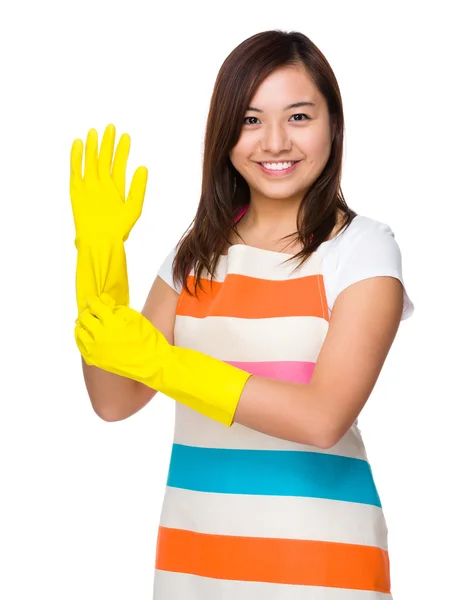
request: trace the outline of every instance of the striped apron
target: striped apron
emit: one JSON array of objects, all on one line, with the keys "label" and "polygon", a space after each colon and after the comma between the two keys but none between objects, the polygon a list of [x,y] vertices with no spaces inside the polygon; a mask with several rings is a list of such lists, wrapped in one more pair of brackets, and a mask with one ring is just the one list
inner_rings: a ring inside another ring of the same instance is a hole
[{"label": "striped apron", "polygon": [[[153,600],[391,600],[386,522],[357,422],[333,448],[325,449],[279,439],[236,424],[229,428],[176,402],[174,440],[157,541]],[[239,244],[231,246],[226,257],[221,255],[212,287],[206,272],[198,300],[182,291],[177,305],[174,345],[195,349],[259,376],[308,384],[329,326],[329,316],[322,271],[322,251],[314,252],[301,268],[294,272],[295,262],[282,264],[290,255]],[[194,271],[188,277],[193,288]]]}]

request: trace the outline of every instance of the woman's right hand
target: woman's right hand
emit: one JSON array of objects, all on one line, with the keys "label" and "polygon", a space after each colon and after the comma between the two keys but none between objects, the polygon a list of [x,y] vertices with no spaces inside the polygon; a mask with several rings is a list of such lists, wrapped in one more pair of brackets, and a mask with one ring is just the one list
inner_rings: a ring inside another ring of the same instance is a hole
[{"label": "woman's right hand", "polygon": [[98,134],[94,128],[89,131],[86,143],[84,173],[82,177],[83,144],[81,139],[76,139],[72,145],[71,156],[70,191],[75,229],[75,245],[78,251],[76,274],[76,289],[78,312],[79,316],[86,308],[88,298],[107,292],[118,305],[129,306],[129,289],[125,249],[124,244],[131,230],[141,214],[143,205],[148,173],[147,167],[139,167],[134,174],[127,199],[125,200],[126,178],[126,169],[130,146],[130,138],[128,134],[123,134],[119,141],[114,159],[115,128],[112,124],[107,126],[98,155]]},{"label": "woman's right hand", "polygon": [[76,234],[75,244],[78,249],[82,241],[88,245],[113,240],[126,241],[132,228],[141,215],[148,176],[147,167],[141,166],[135,171],[127,198],[125,202],[126,178],[126,169],[130,148],[130,135],[123,134],[118,143],[114,160],[113,155],[115,143],[115,127],[111,124],[106,127],[99,154],[98,150],[98,135],[96,129],[90,129],[86,141],[84,175],[82,171],[83,141],[77,138],[73,143],[71,151],[70,192]]}]

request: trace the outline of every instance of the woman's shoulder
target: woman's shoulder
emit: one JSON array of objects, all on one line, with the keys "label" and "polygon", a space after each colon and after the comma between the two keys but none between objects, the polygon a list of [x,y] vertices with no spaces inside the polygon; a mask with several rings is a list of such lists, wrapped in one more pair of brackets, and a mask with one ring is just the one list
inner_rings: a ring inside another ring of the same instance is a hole
[{"label": "woman's shoulder", "polygon": [[[398,278],[405,287],[402,269],[402,258],[401,251],[393,230],[387,223],[362,215],[357,215],[350,224],[332,243],[332,251],[325,252],[323,268],[328,295],[328,302],[331,309],[339,293],[353,283],[370,277],[387,276]],[[401,319],[406,319],[414,313],[414,306],[405,289],[404,294],[404,311]]]},{"label": "woman's shoulder", "polygon": [[377,239],[384,236],[390,237],[394,237],[394,233],[391,227],[386,223],[358,213],[352,220],[347,227],[341,226],[337,227],[336,234],[329,241],[336,241],[338,246],[347,246],[362,239],[366,240],[373,239]]}]

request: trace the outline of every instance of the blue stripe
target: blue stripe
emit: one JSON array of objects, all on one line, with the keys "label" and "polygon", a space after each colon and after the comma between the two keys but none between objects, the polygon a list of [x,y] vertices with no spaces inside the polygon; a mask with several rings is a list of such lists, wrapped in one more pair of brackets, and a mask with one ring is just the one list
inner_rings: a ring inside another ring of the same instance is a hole
[{"label": "blue stripe", "polygon": [[380,499],[377,492],[369,463],[365,460],[315,452],[225,449],[196,447],[174,444],[171,456],[167,486],[203,492],[238,494],[312,497],[368,504],[381,507]]}]

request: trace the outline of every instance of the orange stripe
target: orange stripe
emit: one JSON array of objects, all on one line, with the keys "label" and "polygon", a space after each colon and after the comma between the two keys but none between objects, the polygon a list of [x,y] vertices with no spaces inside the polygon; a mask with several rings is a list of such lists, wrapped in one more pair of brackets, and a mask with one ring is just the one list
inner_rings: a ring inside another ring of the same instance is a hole
[{"label": "orange stripe", "polygon": [[[316,316],[328,320],[328,309],[323,276],[319,274],[294,279],[282,280],[272,280],[260,279],[237,274],[228,274],[224,282],[213,282],[210,288],[210,279],[201,279],[203,290],[198,289],[198,300],[193,297],[183,290],[177,306],[177,314],[182,315],[203,318],[209,315],[216,316],[227,316],[243,318],[264,318],[290,316]],[[193,291],[195,278],[192,274],[188,279],[189,289]]]},{"label": "orange stripe", "polygon": [[333,587],[374,591],[385,593],[390,593],[389,559],[387,551],[377,547],[319,541],[244,537],[203,534],[185,530],[160,527],[157,544],[156,569],[177,572],[183,572],[217,579],[266,582],[285,584]]}]

